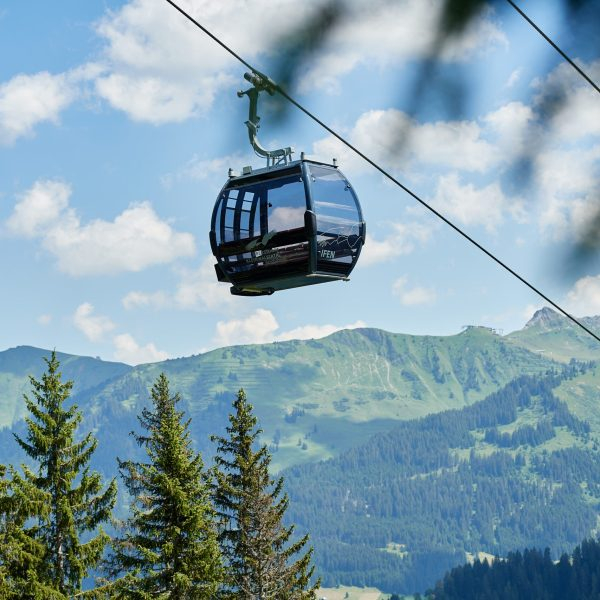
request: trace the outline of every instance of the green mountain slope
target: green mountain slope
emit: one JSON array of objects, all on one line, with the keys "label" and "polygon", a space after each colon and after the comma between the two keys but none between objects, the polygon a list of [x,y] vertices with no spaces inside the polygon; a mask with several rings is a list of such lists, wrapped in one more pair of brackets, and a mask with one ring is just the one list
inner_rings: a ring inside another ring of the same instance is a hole
[{"label": "green mountain slope", "polygon": [[585,377],[600,382],[597,372],[571,367],[564,374],[541,377],[521,377],[476,405],[405,423],[325,463],[297,466],[285,472],[291,503],[290,520],[311,533],[317,566],[324,577],[324,585],[372,585],[389,592],[409,592],[431,586],[449,567],[464,562],[466,554],[487,553],[505,555],[508,551],[529,546],[549,547],[558,552],[571,550],[580,540],[596,531],[600,514],[600,479],[599,432],[573,414],[554,392]]},{"label": "green mountain slope", "polygon": [[566,402],[570,409],[576,416],[589,422],[594,432],[600,432],[600,366],[594,363],[594,366],[581,375],[573,379],[565,380],[555,391],[557,397]]},{"label": "green mountain slope", "polygon": [[[0,427],[5,427],[13,425],[24,417],[24,409],[23,394],[30,391],[29,375],[39,378],[45,369],[44,357],[49,357],[50,351],[27,346],[21,346],[0,352]],[[94,389],[114,378],[122,376],[133,368],[122,363],[108,362],[93,358],[76,356],[57,352],[57,356],[60,361],[64,379],[71,379],[75,382],[73,393],[77,394]]]},{"label": "green mountain slope", "polygon": [[[441,337],[399,335],[373,329],[342,331],[321,340],[297,341],[260,345],[239,346],[217,350],[201,355],[137,367],[98,389],[82,391],[75,400],[84,407],[100,437],[112,423],[135,424],[134,416],[147,401],[148,390],[159,373],[164,371],[171,381],[172,389],[179,391],[192,418],[193,433],[200,449],[209,452],[213,449],[207,441],[209,434],[222,429],[233,395],[242,386],[254,405],[264,431],[264,439],[272,448],[275,468],[327,458],[367,440],[374,433],[385,431],[399,421],[474,403],[520,374],[544,372],[553,363],[547,358],[511,343],[487,329],[473,327],[455,336]],[[119,445],[128,444],[122,438]]]}]

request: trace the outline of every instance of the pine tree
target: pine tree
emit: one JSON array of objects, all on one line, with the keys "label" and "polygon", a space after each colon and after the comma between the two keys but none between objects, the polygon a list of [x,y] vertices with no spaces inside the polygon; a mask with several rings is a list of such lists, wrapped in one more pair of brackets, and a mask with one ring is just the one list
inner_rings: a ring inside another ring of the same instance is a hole
[{"label": "pine tree", "polygon": [[[20,543],[26,554],[22,555],[35,570],[37,581],[54,592],[35,597],[69,596],[81,590],[82,581],[100,561],[109,538],[98,526],[110,519],[116,496],[116,484],[114,479],[104,490],[100,474],[89,470],[89,462],[98,442],[90,432],[80,441],[76,441],[76,430],[82,419],[82,414],[75,405],[65,409],[73,385],[72,381],[62,382],[56,355],[53,351],[50,359],[45,359],[47,370],[39,381],[30,376],[33,399],[25,395],[25,400],[30,416],[26,417],[27,433],[25,440],[16,434],[16,440],[26,453],[38,466],[37,471],[23,465],[23,475],[14,472],[10,485],[12,496],[9,503],[18,522],[27,526],[11,538]],[[87,535],[85,543],[81,541],[82,535]],[[37,555],[41,547],[42,556]]]},{"label": "pine tree", "polygon": [[44,598],[50,600],[66,600],[66,596],[39,581],[38,574],[43,564],[44,548],[41,542],[32,538],[24,531],[25,523],[36,516],[46,516],[49,504],[47,494],[40,490],[32,490],[33,495],[25,496],[18,491],[14,492],[11,485],[11,481],[6,478],[6,467],[0,464],[0,600]]},{"label": "pine tree", "polygon": [[270,455],[265,445],[253,450],[261,431],[257,426],[257,421],[242,389],[233,404],[234,413],[229,415],[228,437],[212,436],[217,445],[214,492],[213,496],[220,522],[219,539],[227,570],[226,580],[220,597],[230,600],[299,600],[314,598],[318,583],[310,583],[315,568],[311,565],[312,547],[302,554],[308,540],[308,535],[295,542],[291,542],[294,526],[284,527],[282,521],[288,505],[288,497],[282,493],[283,477],[275,480],[269,475]]},{"label": "pine tree", "polygon": [[210,491],[200,454],[193,451],[189,431],[189,421],[183,421],[183,412],[175,410],[180,395],[171,396],[167,377],[162,373],[154,384],[151,394],[153,409],[144,409],[138,419],[146,434],[134,435],[137,442],[144,447],[148,457],[149,462],[119,461],[121,475],[133,500],[131,508],[132,515],[125,525],[123,536],[116,541],[110,570],[113,575],[126,574],[116,584],[118,597],[133,598],[197,599],[202,600],[212,598],[222,579],[222,570],[213,509],[210,500]]}]

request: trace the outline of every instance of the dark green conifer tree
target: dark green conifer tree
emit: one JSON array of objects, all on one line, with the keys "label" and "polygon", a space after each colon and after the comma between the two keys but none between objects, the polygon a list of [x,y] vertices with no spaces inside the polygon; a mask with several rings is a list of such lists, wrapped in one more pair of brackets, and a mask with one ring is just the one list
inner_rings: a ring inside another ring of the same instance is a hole
[{"label": "dark green conifer tree", "polygon": [[26,521],[37,516],[47,516],[49,504],[47,494],[41,490],[31,490],[34,494],[25,496],[17,490],[15,494],[11,487],[11,481],[6,478],[6,468],[0,464],[0,600],[47,598],[49,600],[66,600],[66,596],[44,584],[38,579],[38,572],[43,567],[44,548],[41,542],[30,537],[24,530]]},{"label": "dark green conifer tree", "polygon": [[308,535],[295,542],[291,542],[294,526],[283,527],[282,520],[288,506],[288,497],[282,494],[283,478],[275,480],[269,475],[270,455],[265,445],[254,449],[261,430],[257,428],[257,421],[242,389],[233,404],[234,412],[229,417],[226,437],[212,436],[217,445],[214,493],[213,497],[220,521],[220,543],[226,566],[226,580],[221,592],[221,597],[230,600],[301,600],[314,598],[318,583],[310,583],[315,567],[311,565],[312,547],[302,553],[308,541]]},{"label": "dark green conifer tree", "polygon": [[147,599],[212,599],[223,577],[213,509],[210,500],[210,489],[204,471],[201,455],[193,450],[189,432],[189,421],[183,421],[183,412],[177,410],[176,405],[180,400],[179,395],[171,396],[167,377],[161,373],[152,389],[152,409],[144,409],[138,419],[145,433],[141,435],[133,434],[138,443],[145,448],[149,462],[119,461],[121,475],[133,500],[131,508],[132,515],[125,524],[123,534],[115,543],[115,553],[110,562],[111,575],[126,574],[115,584],[116,597]]},{"label": "dark green conifer tree", "polygon": [[[52,597],[69,596],[81,590],[82,581],[100,561],[109,538],[99,527],[110,518],[116,497],[116,484],[114,479],[104,490],[100,474],[89,470],[89,461],[98,443],[91,433],[76,442],[76,432],[83,416],[76,406],[65,407],[73,385],[72,381],[62,382],[57,358],[55,352],[46,360],[47,370],[39,381],[30,376],[33,398],[24,397],[30,416],[26,417],[27,433],[24,439],[15,435],[16,440],[26,453],[39,466],[35,469],[22,465],[23,475],[14,472],[10,486],[13,494],[8,501],[10,511],[24,529],[11,532],[13,541],[21,545],[25,553],[21,555],[40,584],[53,592],[31,597]],[[83,535],[87,535],[85,542],[81,541]]]}]

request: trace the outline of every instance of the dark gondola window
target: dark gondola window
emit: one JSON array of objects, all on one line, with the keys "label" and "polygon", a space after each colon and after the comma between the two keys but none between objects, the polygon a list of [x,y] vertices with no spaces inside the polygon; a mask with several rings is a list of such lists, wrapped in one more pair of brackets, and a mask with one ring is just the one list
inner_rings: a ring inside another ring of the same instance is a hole
[{"label": "dark gondola window", "polygon": [[311,165],[310,169],[312,178],[312,190],[314,209],[317,215],[317,270],[340,272],[351,268],[352,263],[356,260],[363,241],[360,232],[361,217],[355,195],[347,181],[337,170]]},{"label": "dark gondola window", "polygon": [[268,231],[275,231],[282,232],[304,227],[304,214],[307,208],[306,203],[304,184],[299,176],[291,179],[288,178],[282,182],[277,180],[270,183],[279,185],[274,185],[268,189],[267,195],[268,205],[268,223],[267,227]]},{"label": "dark gondola window", "polygon": [[308,259],[308,245],[304,228],[304,214],[307,207],[304,185],[299,172],[297,175],[278,178],[225,189],[215,215],[215,230],[217,244],[221,246],[224,266],[227,272],[244,272],[271,268],[277,265],[284,265]]}]

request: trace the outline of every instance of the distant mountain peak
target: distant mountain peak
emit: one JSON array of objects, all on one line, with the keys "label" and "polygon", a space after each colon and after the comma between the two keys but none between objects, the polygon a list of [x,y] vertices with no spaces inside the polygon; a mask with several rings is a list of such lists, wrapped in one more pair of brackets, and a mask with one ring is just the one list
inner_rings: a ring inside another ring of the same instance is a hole
[{"label": "distant mountain peak", "polygon": [[554,310],[548,307],[543,307],[535,312],[531,319],[525,324],[525,328],[529,328],[535,326],[547,329],[564,326],[564,317]]}]

